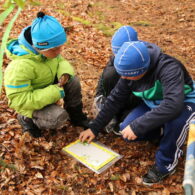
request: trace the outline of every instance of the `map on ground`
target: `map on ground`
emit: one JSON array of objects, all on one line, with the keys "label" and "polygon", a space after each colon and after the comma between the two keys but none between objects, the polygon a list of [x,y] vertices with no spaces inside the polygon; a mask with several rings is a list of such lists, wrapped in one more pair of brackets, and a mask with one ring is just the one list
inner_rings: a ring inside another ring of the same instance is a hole
[{"label": "map on ground", "polygon": [[108,168],[114,163],[122,157],[121,155],[117,153],[103,145],[97,142],[91,142],[90,144],[86,143],[83,143],[78,140],[70,144],[63,148],[63,152],[64,151],[73,157],[92,170],[98,174],[102,172]]}]

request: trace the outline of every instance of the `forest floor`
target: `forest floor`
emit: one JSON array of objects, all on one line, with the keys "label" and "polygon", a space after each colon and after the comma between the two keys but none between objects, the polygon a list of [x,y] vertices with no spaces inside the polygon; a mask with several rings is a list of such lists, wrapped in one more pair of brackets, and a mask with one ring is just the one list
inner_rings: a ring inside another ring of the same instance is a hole
[{"label": "forest floor", "polygon": [[[163,181],[164,182],[149,187],[142,184],[141,179],[142,175],[146,173],[150,165],[154,164],[155,152],[158,147],[148,142],[126,143],[123,139],[112,134],[101,134],[98,138],[99,141],[122,155],[124,157],[103,173],[98,175],[70,157],[61,153],[62,148],[77,139],[82,129],[69,124],[52,136],[47,130],[44,134],[44,137],[37,139],[32,138],[27,134],[22,135],[21,128],[16,119],[16,113],[8,107],[4,89],[0,98],[0,159],[4,159],[8,166],[4,166],[2,160],[0,168],[0,194],[42,195],[65,194],[71,195],[94,194],[109,195],[107,194],[124,195],[146,194],[153,195],[183,194],[182,184],[184,171],[185,154],[179,161],[176,173]],[[76,0],[57,0],[47,1],[41,0],[41,5],[37,6],[28,5],[21,13],[14,26],[11,33],[12,38],[17,37],[23,28],[31,24],[31,21],[35,18],[38,11],[43,10],[49,15],[57,17],[65,27],[69,28],[68,37],[68,41],[65,45],[62,54],[74,67],[81,81],[84,107],[84,111],[91,117],[93,116],[92,104],[98,79],[111,54],[111,49],[110,45],[111,37],[115,30],[122,25],[131,25],[137,30],[139,39],[157,44],[164,52],[177,58],[183,63],[195,79],[195,70],[193,66],[195,50],[194,45],[194,10],[193,8],[195,4],[193,0],[165,0],[161,1],[151,0]],[[4,69],[10,61],[4,56]],[[4,32],[8,19],[1,29],[0,36]],[[186,148],[184,145],[184,155]]]}]

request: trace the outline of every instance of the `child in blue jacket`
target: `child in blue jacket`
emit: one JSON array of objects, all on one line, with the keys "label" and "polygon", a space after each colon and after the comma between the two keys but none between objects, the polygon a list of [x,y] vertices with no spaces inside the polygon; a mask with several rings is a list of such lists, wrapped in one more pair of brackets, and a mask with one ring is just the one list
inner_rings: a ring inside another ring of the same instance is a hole
[{"label": "child in blue jacket", "polygon": [[134,95],[142,100],[140,104],[132,110],[129,113],[125,119],[120,123],[120,130],[123,138],[129,141],[142,140],[146,138],[151,137],[157,132],[163,130],[163,133],[160,142],[159,147],[156,152],[154,165],[149,169],[148,173],[143,176],[143,183],[149,185],[157,183],[169,175],[174,173],[179,158],[182,154],[182,146],[185,141],[189,126],[190,121],[195,119],[195,86],[193,81],[183,64],[176,59],[166,54],[162,53],[160,49],[154,46],[148,48],[142,41],[137,41],[133,42],[125,42],[119,50],[114,59],[114,66],[120,78],[114,89],[112,90],[99,114],[89,125],[89,129],[81,133],[79,137],[81,141],[92,141],[98,134],[109,122],[118,111],[126,105],[130,93],[133,93]]},{"label": "child in blue jacket", "polygon": [[[101,109],[103,105],[110,93],[117,83],[120,78],[120,76],[117,72],[114,66],[114,62],[115,56],[120,48],[123,44],[125,42],[138,41],[138,34],[134,28],[130,26],[122,26],[115,32],[112,38],[111,42],[111,46],[113,54],[110,58],[99,79],[98,84],[96,90],[96,94],[94,100],[94,105],[96,113],[98,113]],[[135,108],[136,106],[140,104],[140,99],[136,97],[133,93],[129,93],[129,99],[124,109],[122,108],[113,118],[108,125],[104,128],[107,133],[113,132],[114,134],[119,135],[120,135],[119,129],[119,123],[121,122],[131,109]],[[153,48],[153,47],[157,48],[158,47],[154,44],[147,42],[142,42],[145,44],[147,48]],[[155,136],[149,141],[155,142]]]}]

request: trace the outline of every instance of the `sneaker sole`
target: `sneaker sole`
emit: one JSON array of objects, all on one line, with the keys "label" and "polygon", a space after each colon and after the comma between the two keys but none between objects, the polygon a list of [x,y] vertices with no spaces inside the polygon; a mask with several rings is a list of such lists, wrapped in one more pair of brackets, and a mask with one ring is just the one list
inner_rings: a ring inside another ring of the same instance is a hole
[{"label": "sneaker sole", "polygon": [[113,131],[106,128],[104,128],[104,131],[109,134],[110,133]]},{"label": "sneaker sole", "polygon": [[142,182],[144,185],[151,186],[155,184],[157,184],[161,182],[165,177],[166,179],[166,177],[174,174],[176,170],[173,170],[172,172],[166,175],[162,178],[161,179],[159,182],[154,183],[150,183]]},{"label": "sneaker sole", "polygon": [[119,132],[113,131],[112,131],[115,135],[120,136],[122,135],[120,131]]}]

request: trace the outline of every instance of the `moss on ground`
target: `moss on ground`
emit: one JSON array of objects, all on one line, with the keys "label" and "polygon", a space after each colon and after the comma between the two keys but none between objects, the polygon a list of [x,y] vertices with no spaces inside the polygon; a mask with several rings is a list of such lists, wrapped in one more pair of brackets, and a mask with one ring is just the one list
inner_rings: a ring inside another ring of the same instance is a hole
[{"label": "moss on ground", "polygon": [[[72,20],[76,21],[84,25],[90,26],[88,25],[90,25],[99,30],[102,31],[103,34],[108,37],[112,36],[117,29],[124,25],[124,24],[118,22],[106,23],[105,18],[105,17],[101,11],[91,12],[88,13],[88,16],[93,17],[98,17],[98,19],[99,23],[94,24],[88,20],[82,18],[77,16],[73,16],[68,12],[63,10],[61,5],[58,5],[59,9],[55,11],[57,11],[64,15],[72,18]],[[129,25],[136,26],[149,26],[153,25],[149,22],[147,21],[136,21],[138,22],[133,22],[129,23]],[[92,4],[91,6],[99,6],[101,5],[94,3],[96,4]]]}]

